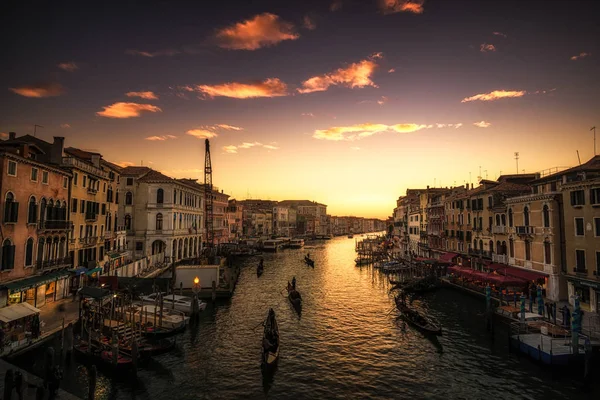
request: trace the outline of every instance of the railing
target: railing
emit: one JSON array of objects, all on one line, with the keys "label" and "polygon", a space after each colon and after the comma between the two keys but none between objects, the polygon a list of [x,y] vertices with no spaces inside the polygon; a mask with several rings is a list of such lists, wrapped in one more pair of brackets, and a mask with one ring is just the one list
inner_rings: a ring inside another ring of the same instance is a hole
[{"label": "railing", "polygon": [[544,264],[544,272],[550,274],[555,274],[555,266],[551,264]]},{"label": "railing", "polygon": [[64,220],[38,220],[38,231],[51,230],[71,230],[73,227],[73,222]]},{"label": "railing", "polygon": [[87,213],[86,211],[85,218],[86,222],[93,222],[97,221],[97,214],[93,213]]},{"label": "railing", "polygon": [[506,226],[493,226],[492,229],[492,233],[497,234],[506,234],[507,232]]},{"label": "railing", "polygon": [[99,191],[97,189],[90,187],[88,187],[87,190],[88,193],[91,194],[95,194]]},{"label": "railing", "polygon": [[95,236],[91,237],[84,237],[79,239],[80,244],[87,246],[95,245],[97,242],[98,238]]},{"label": "railing", "polygon": [[532,226],[516,226],[516,233],[519,235],[533,235],[535,232],[535,228]]},{"label": "railing", "polygon": [[526,268],[531,269],[533,268],[533,264],[532,261],[525,260],[523,263],[523,266]]},{"label": "railing", "polygon": [[493,254],[492,257],[492,261],[496,263],[499,263],[506,264],[507,260],[507,256],[503,254]]},{"label": "railing", "polygon": [[103,171],[103,170],[92,165],[79,160],[73,157],[63,157],[62,162],[63,166],[69,166],[77,168],[81,170],[97,176],[104,179],[108,179],[108,172]]},{"label": "railing", "polygon": [[587,275],[588,271],[586,268],[582,268],[574,267],[573,270],[577,275]]},{"label": "railing", "polygon": [[65,258],[60,258],[51,260],[39,261],[36,262],[36,266],[37,270],[43,270],[45,269],[59,267],[72,264],[72,259],[69,257],[63,257]]}]

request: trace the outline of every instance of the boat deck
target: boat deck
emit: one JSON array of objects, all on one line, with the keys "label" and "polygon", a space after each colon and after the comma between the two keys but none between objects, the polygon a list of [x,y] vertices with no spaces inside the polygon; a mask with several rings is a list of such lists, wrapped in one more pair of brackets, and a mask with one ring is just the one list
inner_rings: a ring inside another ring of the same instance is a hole
[{"label": "boat deck", "polygon": [[575,359],[582,358],[585,352],[583,340],[579,342],[579,350],[578,354],[573,354],[571,346],[571,338],[554,338],[538,333],[526,333],[528,334],[511,335],[511,344],[521,352],[545,364],[552,365],[568,365]]}]

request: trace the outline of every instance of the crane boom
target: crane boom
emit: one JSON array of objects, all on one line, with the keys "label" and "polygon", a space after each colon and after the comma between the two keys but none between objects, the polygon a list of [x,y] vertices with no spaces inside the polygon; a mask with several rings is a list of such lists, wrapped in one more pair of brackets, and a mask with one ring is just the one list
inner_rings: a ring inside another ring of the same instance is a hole
[{"label": "crane boom", "polygon": [[205,216],[206,238],[207,247],[212,248],[214,245],[213,211],[213,199],[212,170],[211,161],[209,140],[205,139],[205,168],[204,172],[205,194]]}]

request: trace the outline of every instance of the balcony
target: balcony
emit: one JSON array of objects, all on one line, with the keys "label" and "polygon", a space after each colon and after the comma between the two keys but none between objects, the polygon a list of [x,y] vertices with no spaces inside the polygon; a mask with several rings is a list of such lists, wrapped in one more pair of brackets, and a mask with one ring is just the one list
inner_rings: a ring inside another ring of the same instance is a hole
[{"label": "balcony", "polygon": [[84,237],[79,239],[80,246],[81,245],[86,247],[89,246],[93,246],[97,243],[98,237],[94,236],[90,237]]},{"label": "balcony", "polygon": [[506,264],[507,262],[507,256],[503,254],[492,254],[492,261],[496,263]]},{"label": "balcony", "polygon": [[582,268],[574,267],[573,270],[574,273],[579,276],[587,276],[588,272],[588,270],[584,268]]},{"label": "balcony", "polygon": [[557,272],[556,268],[554,265],[550,264],[544,264],[544,272],[550,274],[550,275],[558,273]]},{"label": "balcony", "polygon": [[534,235],[535,231],[535,227],[531,226],[517,226],[516,225],[515,230],[518,235]]},{"label": "balcony", "polygon": [[79,169],[88,173],[96,176],[102,179],[108,179],[109,175],[108,172],[103,171],[102,169],[98,168],[91,164],[82,161],[76,158],[72,157],[63,157],[62,162],[63,166],[72,167]]},{"label": "balcony", "polygon": [[468,251],[468,252],[470,255],[482,257],[487,258],[492,258],[493,254],[491,251],[487,251],[478,249],[474,249],[470,248]]},{"label": "balcony", "polygon": [[38,223],[38,232],[51,231],[59,231],[70,230],[73,228],[73,224],[71,221],[59,220],[39,220]]},{"label": "balcony", "polygon": [[88,187],[87,190],[88,194],[93,194],[93,195],[97,194],[98,190],[94,188],[90,187]]},{"label": "balcony", "polygon": [[506,234],[507,232],[507,227],[505,226],[493,226],[492,229],[492,233],[495,234]]},{"label": "balcony", "polygon": [[96,222],[97,220],[98,215],[96,213],[92,213],[86,212],[85,217],[86,222]]},{"label": "balcony", "polygon": [[72,260],[69,256],[64,258],[57,258],[59,259],[40,261],[36,262],[36,267],[37,271],[42,271],[59,268],[63,267],[67,267],[72,265]]}]

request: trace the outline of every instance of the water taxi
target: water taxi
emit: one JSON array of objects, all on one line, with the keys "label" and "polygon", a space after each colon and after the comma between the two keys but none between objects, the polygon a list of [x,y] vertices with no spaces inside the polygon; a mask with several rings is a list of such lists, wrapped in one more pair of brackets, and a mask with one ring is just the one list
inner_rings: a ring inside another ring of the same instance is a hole
[{"label": "water taxi", "polygon": [[296,248],[296,249],[304,247],[304,239],[292,239],[290,242],[290,248]]}]

